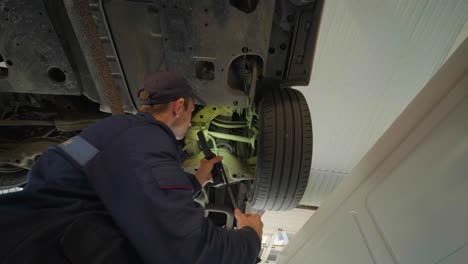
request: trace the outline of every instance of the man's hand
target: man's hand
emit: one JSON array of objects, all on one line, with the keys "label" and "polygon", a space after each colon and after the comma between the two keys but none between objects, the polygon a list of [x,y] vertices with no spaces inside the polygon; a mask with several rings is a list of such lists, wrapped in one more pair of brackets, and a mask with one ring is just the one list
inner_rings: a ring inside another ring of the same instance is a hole
[{"label": "man's hand", "polygon": [[203,158],[200,162],[200,166],[195,174],[195,177],[198,181],[202,187],[212,179],[212,175],[211,172],[213,168],[214,164],[222,160],[224,158],[220,156],[218,156],[208,160]]},{"label": "man's hand", "polygon": [[237,220],[237,227],[240,229],[247,226],[253,228],[257,233],[260,239],[261,241],[262,239],[263,227],[263,223],[261,219],[261,215],[264,213],[258,214],[244,214],[238,209],[237,208],[234,212],[235,216]]}]

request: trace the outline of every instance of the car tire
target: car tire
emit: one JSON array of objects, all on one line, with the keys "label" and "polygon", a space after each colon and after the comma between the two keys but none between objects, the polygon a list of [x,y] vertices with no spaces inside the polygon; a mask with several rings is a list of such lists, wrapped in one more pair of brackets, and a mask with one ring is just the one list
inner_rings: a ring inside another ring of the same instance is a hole
[{"label": "car tire", "polygon": [[12,170],[10,171],[12,172],[0,172],[0,190],[4,190],[9,189],[16,187],[22,186],[26,183],[28,170],[18,168],[17,170],[13,170],[13,168],[8,168]]},{"label": "car tire", "polygon": [[278,211],[288,210],[297,207],[306,189],[310,173],[312,154],[313,139],[311,117],[307,103],[302,93],[290,88],[286,89],[275,89],[267,91],[263,94],[258,106],[259,120],[259,136],[257,144],[257,161],[256,176],[253,187],[254,191],[253,196],[250,202],[253,208],[259,210],[263,209]]}]

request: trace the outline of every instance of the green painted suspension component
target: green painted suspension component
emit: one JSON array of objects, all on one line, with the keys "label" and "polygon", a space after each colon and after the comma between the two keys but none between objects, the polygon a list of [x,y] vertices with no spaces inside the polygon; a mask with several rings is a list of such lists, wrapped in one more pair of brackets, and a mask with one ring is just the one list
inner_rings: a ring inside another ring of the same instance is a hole
[{"label": "green painted suspension component", "polygon": [[[233,182],[247,180],[254,180],[255,171],[250,168],[248,164],[244,164],[234,155],[230,153],[230,151],[223,148],[219,148],[218,151],[218,155],[223,156],[223,163],[226,174],[230,182]],[[185,170],[190,173],[195,174],[196,170],[199,166],[200,160],[204,158],[203,153],[201,152],[196,155],[186,160],[183,165]]]},{"label": "green painted suspension component", "polygon": [[255,145],[254,145],[256,137],[245,137],[234,135],[223,133],[208,131],[208,135],[210,135],[216,138],[218,138],[236,141],[250,144],[252,147],[253,149]]},{"label": "green painted suspension component", "polygon": [[212,124],[219,127],[223,128],[232,129],[237,128],[241,128],[248,127],[248,125],[246,122],[242,121],[228,121],[218,120],[214,119],[211,123]]},{"label": "green painted suspension component", "polygon": [[209,125],[211,121],[215,118],[219,116],[229,117],[229,119],[236,110],[237,109],[233,107],[217,106],[206,106],[195,114],[192,119],[192,124],[195,125],[199,125],[199,126],[208,128]]},{"label": "green painted suspension component", "polygon": [[[186,134],[184,142],[185,144],[184,150],[188,152],[190,156],[198,154],[201,150],[199,149],[198,142],[197,132],[200,130],[206,130],[209,128],[211,121],[215,118],[219,116],[229,117],[230,118],[236,109],[232,107],[206,106],[199,111],[192,117],[191,126],[188,130]],[[205,132],[205,136],[209,141],[209,138]]]},{"label": "green painted suspension component", "polygon": [[[184,162],[184,169],[188,172],[195,173],[199,165],[200,161],[204,156],[199,146],[197,132],[203,131],[208,142],[211,141],[213,148],[212,150],[216,155],[223,156],[223,164],[225,168],[226,174],[230,181],[254,180],[255,170],[256,157],[251,157],[243,161],[238,158],[232,151],[233,147],[225,141],[231,142],[231,141],[249,144],[251,149],[255,149],[255,142],[258,133],[256,128],[252,123],[254,113],[248,109],[247,121],[232,121],[232,117],[235,112],[241,114],[243,110],[231,107],[206,106],[196,113],[192,118],[191,125],[186,133],[184,150],[189,154],[189,158]],[[220,128],[221,131],[227,129],[240,129],[244,128],[250,131],[249,136],[242,136],[216,131],[209,131],[210,124]]]}]

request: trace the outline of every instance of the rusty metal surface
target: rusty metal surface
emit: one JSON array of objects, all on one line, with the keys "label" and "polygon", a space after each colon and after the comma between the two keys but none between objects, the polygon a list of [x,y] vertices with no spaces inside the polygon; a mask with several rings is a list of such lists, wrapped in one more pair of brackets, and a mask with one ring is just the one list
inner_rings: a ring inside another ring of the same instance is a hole
[{"label": "rusty metal surface", "polygon": [[96,25],[91,13],[89,2],[86,0],[73,0],[73,5],[78,14],[87,42],[87,45],[91,52],[92,61],[95,65],[97,69],[97,73],[100,78],[99,81],[101,82],[103,90],[101,100],[104,100],[113,114],[121,114],[124,112],[119,94],[116,86],[112,77],[112,71],[106,59],[105,51],[103,47],[97,31]]}]

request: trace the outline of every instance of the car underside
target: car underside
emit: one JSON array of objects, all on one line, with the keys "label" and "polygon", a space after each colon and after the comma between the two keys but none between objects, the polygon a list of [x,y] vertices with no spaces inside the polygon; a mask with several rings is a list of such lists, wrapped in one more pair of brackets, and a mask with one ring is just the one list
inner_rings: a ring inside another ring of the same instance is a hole
[{"label": "car underside", "polygon": [[[199,97],[190,128],[182,144],[187,157],[183,167],[189,172],[195,173],[203,153],[200,148],[197,131],[203,132],[213,153],[224,157],[223,163],[227,177],[233,188],[237,202],[244,212],[249,205],[255,209],[286,210],[296,207],[306,189],[312,158],[312,125],[307,103],[300,92],[288,87],[309,84],[319,24],[324,0],[278,0],[274,1],[236,0],[216,1],[110,0],[16,1],[0,0],[0,154],[0,188],[5,189],[25,185],[28,171],[43,151],[76,135],[84,128],[110,115],[137,112],[137,92],[141,88],[145,75],[158,70],[169,70],[181,73],[190,83]],[[223,185],[209,185],[197,199],[214,220],[232,228],[233,221],[229,198]]]}]

